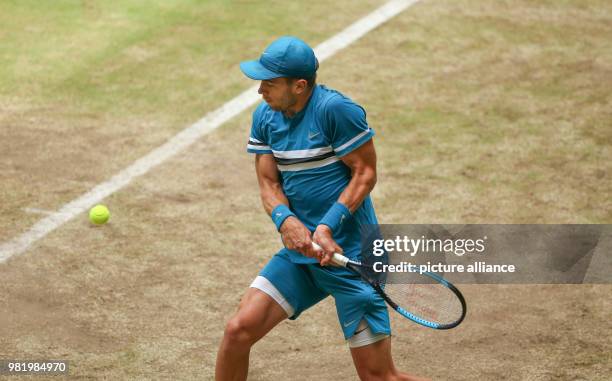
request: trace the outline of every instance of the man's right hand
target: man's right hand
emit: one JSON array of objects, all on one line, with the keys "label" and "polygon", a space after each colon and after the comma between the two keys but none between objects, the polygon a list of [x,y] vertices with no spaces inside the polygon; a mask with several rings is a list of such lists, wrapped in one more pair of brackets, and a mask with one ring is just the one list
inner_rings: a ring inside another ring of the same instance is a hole
[{"label": "man's right hand", "polygon": [[287,249],[299,252],[308,257],[319,259],[323,255],[323,251],[319,249],[315,249],[312,245],[311,233],[301,221],[295,217],[291,216],[286,219],[282,224],[280,230],[282,241]]}]

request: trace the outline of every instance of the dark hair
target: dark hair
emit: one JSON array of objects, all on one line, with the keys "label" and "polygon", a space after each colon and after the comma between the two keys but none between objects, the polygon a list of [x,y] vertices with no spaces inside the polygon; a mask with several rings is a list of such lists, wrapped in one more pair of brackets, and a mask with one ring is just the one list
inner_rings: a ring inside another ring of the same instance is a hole
[{"label": "dark hair", "polygon": [[292,77],[287,78],[288,83],[292,83],[297,80],[303,79],[307,81],[307,86],[309,89],[314,87],[314,86],[316,83],[317,74],[315,73],[312,77],[308,78],[304,78]]}]

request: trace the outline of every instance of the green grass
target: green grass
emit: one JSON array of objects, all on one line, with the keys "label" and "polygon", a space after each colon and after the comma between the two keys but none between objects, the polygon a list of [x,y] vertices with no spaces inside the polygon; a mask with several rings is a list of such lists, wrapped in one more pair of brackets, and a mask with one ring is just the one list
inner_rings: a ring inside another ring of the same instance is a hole
[{"label": "green grass", "polygon": [[[612,8],[608,1],[486,1],[422,1],[322,64],[319,80],[354,98],[367,109],[379,156],[379,181],[373,195],[377,213],[383,223],[610,223],[612,219],[610,164],[612,137],[611,58]],[[265,44],[281,34],[297,34],[316,45],[373,9],[380,1],[303,2],[195,1],[0,2],[0,150],[3,160],[0,175],[0,242],[15,236],[41,218],[21,211],[25,206],[54,210],[116,173],[188,125],[253,84],[238,71],[238,61],[258,56]],[[111,208],[111,223],[93,228],[84,214],[59,228],[1,269],[0,300],[9,307],[0,342],[14,358],[34,358],[41,354],[74,361],[73,376],[80,378],[212,379],[214,359],[225,321],[232,314],[245,287],[280,244],[277,233],[261,208],[251,155],[243,153],[251,116],[245,113],[103,201]],[[605,331],[608,286],[549,286],[545,287],[464,285],[466,294],[478,312],[453,340],[408,325],[394,324],[397,367],[441,379],[475,379],[513,374],[518,378],[574,377],[577,373],[589,379],[601,379],[607,358],[595,354],[606,348]],[[295,321],[280,326],[254,348],[252,368],[253,379],[281,379],[290,373],[299,379],[355,379],[330,299]],[[598,307],[581,314],[580,322],[564,312],[566,303]],[[458,353],[474,366],[457,371],[446,366]],[[556,314],[560,327],[541,326],[539,318]],[[509,316],[526,324],[506,329],[502,322]],[[340,352],[347,356],[345,366],[335,366]],[[580,339],[589,345],[572,347]]]},{"label": "green grass", "polygon": [[[349,85],[357,99],[366,105],[372,126],[379,132],[377,143],[382,171],[380,186],[382,215],[385,222],[474,222],[609,223],[612,219],[610,164],[612,141],[612,94],[612,47],[607,41],[612,29],[612,11],[605,2],[594,1],[579,5],[571,2],[534,3],[530,2],[506,3],[462,1],[419,5],[378,31],[386,38],[367,36],[359,47],[332,63],[336,71],[345,66],[343,75],[351,81],[358,76],[357,71],[377,73],[361,83]],[[382,53],[358,67],[350,66],[351,57],[364,56],[375,50]]]},{"label": "green grass", "polygon": [[[0,22],[3,26],[0,78],[0,94],[6,97],[26,99],[37,104],[77,104],[91,112],[105,112],[140,114],[161,111],[167,113],[179,106],[192,115],[201,111],[206,104],[219,104],[234,95],[245,83],[237,67],[238,61],[257,56],[262,46],[280,34],[297,34],[314,42],[321,41],[336,26],[332,25],[320,29],[312,28],[309,19],[297,16],[305,11],[304,4],[294,4],[287,9],[250,2],[176,0],[172,1],[123,1],[101,2],[62,1],[52,2],[3,2],[0,6]],[[309,11],[314,18],[325,15],[326,7],[318,6]],[[332,6],[331,11],[343,7],[341,3]]]},{"label": "green grass", "polygon": [[[0,174],[0,181],[5,184],[0,211],[8,213],[0,222],[0,237],[12,236],[31,224],[31,217],[20,210],[31,205],[51,209],[68,201],[112,175],[254,83],[243,76],[238,67],[240,61],[258,57],[264,47],[280,35],[295,34],[316,45],[373,9],[382,0],[366,0],[357,7],[349,7],[350,1],[301,3],[234,1],[126,1],[105,2],[57,1],[40,3],[31,1],[0,2],[0,119],[0,151],[9,158],[7,171]],[[33,192],[24,198],[25,189]]]}]

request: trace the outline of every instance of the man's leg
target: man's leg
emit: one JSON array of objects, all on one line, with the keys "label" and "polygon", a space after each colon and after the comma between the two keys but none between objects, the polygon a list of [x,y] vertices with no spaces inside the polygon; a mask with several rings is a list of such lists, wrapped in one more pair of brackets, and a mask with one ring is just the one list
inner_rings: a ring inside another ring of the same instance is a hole
[{"label": "man's leg", "polygon": [[365,346],[359,347],[351,348],[351,353],[358,375],[362,381],[426,381],[430,379],[416,377],[399,371],[394,366],[391,354],[391,336],[384,339]]},{"label": "man's leg", "polygon": [[217,381],[223,381],[246,380],[248,371],[250,347],[279,323],[288,317],[286,311],[271,297],[259,289],[249,288],[240,303],[238,311],[229,321],[226,326],[223,339],[218,353],[215,373]]}]

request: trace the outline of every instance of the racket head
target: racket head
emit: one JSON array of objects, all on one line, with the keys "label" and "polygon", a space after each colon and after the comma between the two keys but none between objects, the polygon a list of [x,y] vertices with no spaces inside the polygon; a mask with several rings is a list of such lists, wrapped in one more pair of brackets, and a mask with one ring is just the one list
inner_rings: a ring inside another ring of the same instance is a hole
[{"label": "racket head", "polygon": [[387,303],[391,307],[401,315],[423,326],[435,329],[444,330],[456,327],[464,320],[467,310],[465,299],[457,287],[439,275],[431,272],[413,273],[401,282],[395,276],[390,283],[385,274],[376,273],[370,265],[348,259],[346,266],[357,273],[376,290]]},{"label": "racket head", "polygon": [[[403,278],[393,277],[389,280],[388,274],[375,272],[372,264],[352,260],[340,254],[335,253],[331,259],[334,264],[348,268],[360,275],[362,279],[371,285],[388,304],[401,315],[421,325],[434,329],[444,330],[456,327],[464,320],[467,310],[465,299],[457,287],[436,273],[428,272],[414,272]],[[320,248],[317,244],[313,242],[314,248]]]}]

